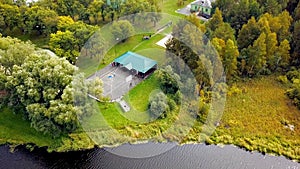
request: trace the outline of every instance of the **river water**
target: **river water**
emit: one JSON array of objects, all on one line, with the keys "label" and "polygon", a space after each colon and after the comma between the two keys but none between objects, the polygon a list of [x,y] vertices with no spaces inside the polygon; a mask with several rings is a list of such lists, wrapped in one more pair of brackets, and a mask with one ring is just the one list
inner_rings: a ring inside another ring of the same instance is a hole
[{"label": "river water", "polygon": [[[233,146],[226,146],[222,147],[211,145],[197,144],[199,145],[193,145],[175,146],[162,154],[146,158],[130,158],[114,154],[113,148],[108,150],[96,148],[91,150],[65,153],[48,153],[41,149],[30,152],[22,147],[17,148],[14,153],[11,153],[8,146],[0,146],[0,169],[44,169],[48,168],[53,169],[71,169],[75,168],[92,169],[300,169],[300,164],[287,159],[283,157],[278,157],[248,152]],[[123,152],[126,148],[130,155],[131,148],[134,148],[139,145],[127,145],[125,146],[120,146]],[[154,150],[159,147],[164,146],[161,142],[158,146],[154,143],[147,143],[147,146]],[[145,152],[140,152],[142,156],[143,153],[148,154]]]}]

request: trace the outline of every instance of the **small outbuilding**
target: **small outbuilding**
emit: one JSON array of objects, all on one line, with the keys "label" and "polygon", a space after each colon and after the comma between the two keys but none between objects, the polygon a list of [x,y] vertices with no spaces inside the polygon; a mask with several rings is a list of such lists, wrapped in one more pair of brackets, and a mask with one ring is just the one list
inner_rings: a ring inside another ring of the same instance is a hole
[{"label": "small outbuilding", "polygon": [[112,65],[115,66],[119,66],[123,67],[132,72],[132,74],[136,75],[140,77],[144,78],[148,76],[152,73],[157,69],[157,62],[151,59],[138,54],[130,51],[128,51],[119,57],[115,59]]}]

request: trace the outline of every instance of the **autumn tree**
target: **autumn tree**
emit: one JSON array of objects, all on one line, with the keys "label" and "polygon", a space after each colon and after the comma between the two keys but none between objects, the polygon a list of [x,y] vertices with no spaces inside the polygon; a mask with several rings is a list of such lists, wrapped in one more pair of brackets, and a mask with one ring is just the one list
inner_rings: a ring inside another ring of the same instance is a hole
[{"label": "autumn tree", "polygon": [[248,53],[247,64],[247,72],[249,75],[253,75],[260,74],[261,72],[266,66],[267,59],[266,58],[267,53],[266,44],[266,34],[264,33],[262,33],[254,43],[252,47],[251,45],[248,49],[249,55]]},{"label": "autumn tree", "polygon": [[289,66],[290,62],[290,51],[291,49],[289,41],[285,39],[286,40],[283,40],[280,44],[278,48],[278,50],[276,54],[276,58],[278,58],[278,62],[279,66],[283,68],[287,68]]},{"label": "autumn tree", "polygon": [[226,74],[227,79],[230,80],[236,75],[237,75],[237,59],[239,55],[239,52],[237,47],[234,42],[230,39],[228,39],[226,43],[225,51],[224,53],[224,57],[222,61],[223,62],[224,70]]},{"label": "autumn tree", "polygon": [[219,56],[221,60],[224,58],[226,43],[223,39],[215,38],[213,38],[211,42],[215,48],[218,53]]},{"label": "autumn tree", "polygon": [[276,67],[276,62],[277,64],[278,60],[275,56],[275,54],[278,48],[277,35],[276,33],[267,32],[266,35],[266,56],[268,68],[273,71]]},{"label": "autumn tree", "polygon": [[193,24],[203,32],[207,31],[206,30],[205,26],[203,23],[202,25],[199,19],[195,14],[190,14],[192,15],[187,16],[187,20]]},{"label": "autumn tree", "polygon": [[236,45],[235,44],[231,39],[229,39],[225,42],[223,39],[215,38],[212,41],[212,43],[217,51],[221,61],[222,61],[225,73],[226,73],[226,78],[230,81],[236,74],[237,76],[237,59],[239,55],[239,52]]}]

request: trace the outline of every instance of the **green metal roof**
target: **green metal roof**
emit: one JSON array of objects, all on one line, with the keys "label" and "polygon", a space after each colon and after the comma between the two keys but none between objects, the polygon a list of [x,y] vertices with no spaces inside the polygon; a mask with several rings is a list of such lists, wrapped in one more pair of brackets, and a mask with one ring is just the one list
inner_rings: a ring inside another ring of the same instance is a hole
[{"label": "green metal roof", "polygon": [[157,65],[157,62],[153,60],[140,55],[132,52],[130,51],[128,51],[113,61],[121,64],[129,70],[133,69],[143,73],[145,73],[156,65]]}]

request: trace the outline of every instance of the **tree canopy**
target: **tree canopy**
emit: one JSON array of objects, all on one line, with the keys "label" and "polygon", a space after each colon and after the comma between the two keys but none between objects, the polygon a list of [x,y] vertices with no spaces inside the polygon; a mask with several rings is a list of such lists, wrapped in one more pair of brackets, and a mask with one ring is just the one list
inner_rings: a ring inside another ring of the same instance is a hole
[{"label": "tree canopy", "polygon": [[[50,134],[55,137],[65,133],[71,132],[78,128],[79,125],[78,118],[82,118],[92,112],[86,111],[88,104],[75,104],[75,94],[86,99],[88,98],[87,94],[90,93],[101,99],[102,97],[102,82],[98,79],[84,83],[84,76],[75,77],[75,72],[77,68],[71,64],[64,58],[60,58],[55,56],[51,56],[42,50],[33,48],[35,47],[31,44],[7,37],[9,38],[0,38],[1,57],[0,74],[0,88],[6,90],[8,94],[7,106],[11,106],[15,111],[17,113],[24,113],[24,117],[30,121],[32,127],[41,132],[46,134]],[[83,82],[82,83],[78,83],[74,86],[73,82],[76,78]],[[81,84],[82,90],[78,90],[78,84]]]}]

